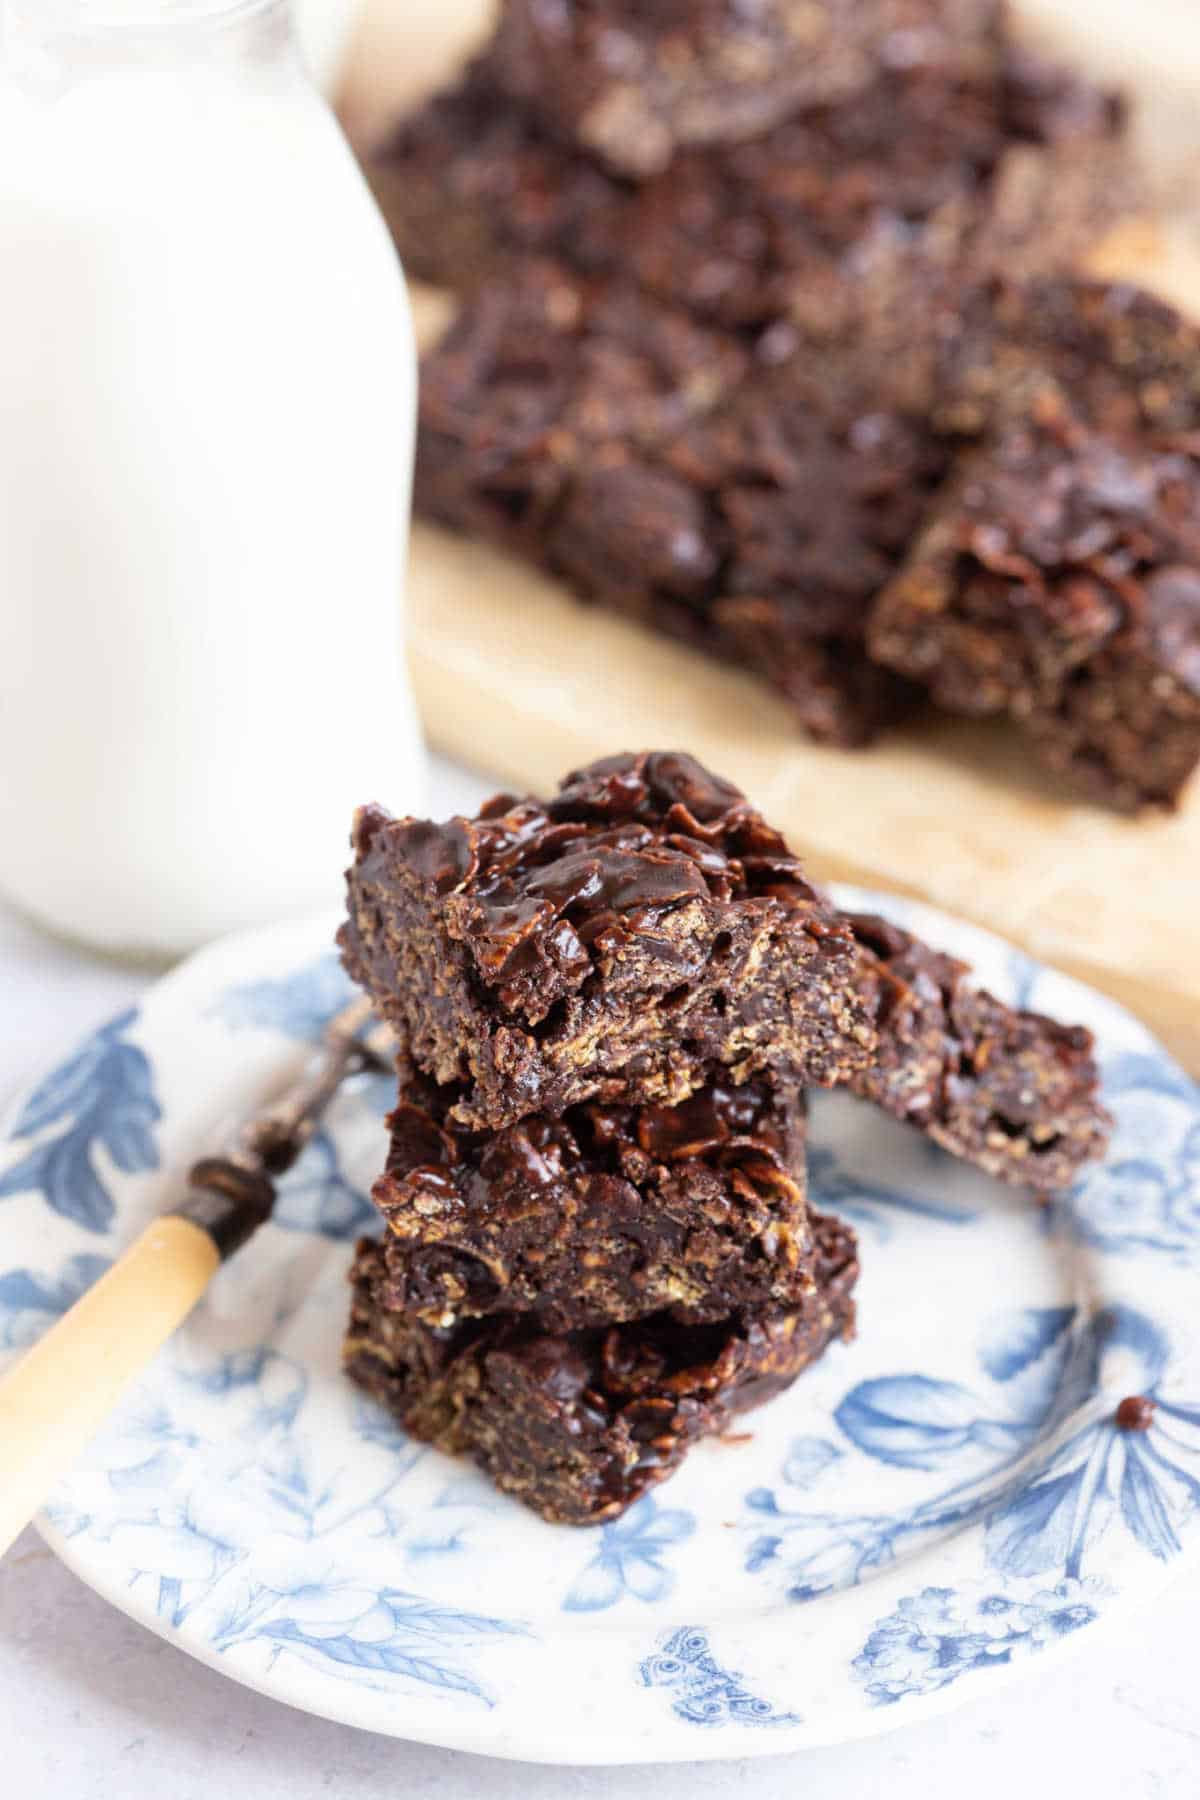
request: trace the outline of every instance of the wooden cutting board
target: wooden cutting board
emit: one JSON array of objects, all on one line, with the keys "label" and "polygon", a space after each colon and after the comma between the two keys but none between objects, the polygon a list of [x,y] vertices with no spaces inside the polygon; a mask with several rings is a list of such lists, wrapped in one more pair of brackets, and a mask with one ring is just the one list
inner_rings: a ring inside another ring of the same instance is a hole
[{"label": "wooden cutting board", "polygon": [[[494,552],[419,524],[414,531],[409,586],[411,660],[426,728],[432,744],[520,789],[547,790],[568,767],[623,747],[684,747],[745,788],[823,877],[849,879],[926,898],[1021,943],[1035,954],[1109,991],[1143,1016],[1193,1072],[1200,1074],[1200,776],[1181,813],[1131,821],[1062,800],[1028,760],[1018,734],[1002,726],[934,717],[915,722],[866,752],[823,750],[799,737],[788,709],[757,682],[602,612],[581,607],[559,586]],[[413,0],[369,14],[347,87],[346,114],[361,136],[444,75],[488,23],[487,0]],[[1135,278],[1200,313],[1200,252],[1184,228],[1124,233],[1102,252],[1103,272]],[[418,323],[426,334],[447,314],[445,298],[418,294]]]}]

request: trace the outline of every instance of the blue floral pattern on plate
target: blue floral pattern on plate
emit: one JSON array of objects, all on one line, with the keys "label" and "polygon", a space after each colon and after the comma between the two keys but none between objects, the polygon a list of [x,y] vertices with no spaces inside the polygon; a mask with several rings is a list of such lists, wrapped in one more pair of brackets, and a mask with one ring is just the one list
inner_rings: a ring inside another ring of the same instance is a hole
[{"label": "blue floral pattern on plate", "polygon": [[303,1042],[317,1041],[324,1026],[354,997],[354,990],[337,954],[331,951],[278,977],[258,979],[236,984],[219,997],[212,1010],[234,1031],[247,1027],[271,1029]]},{"label": "blue floral pattern on plate", "polygon": [[[908,1470],[951,1471],[955,1478],[909,1511],[843,1514],[793,1507],[767,1487],[746,1496],[754,1535],[747,1554],[747,1570],[782,1575],[788,1600],[805,1601],[839,1586],[859,1584],[880,1568],[901,1561],[919,1539],[981,1520],[983,1559],[997,1585],[986,1598],[992,1616],[1008,1619],[1004,1642],[1014,1635],[1021,1581],[1057,1579],[1055,1593],[1075,1593],[1111,1533],[1126,1532],[1145,1553],[1163,1562],[1180,1552],[1183,1528],[1200,1507],[1200,1403],[1166,1389],[1167,1345],[1156,1325],[1130,1309],[1104,1309],[1078,1326],[1070,1309],[1026,1309],[999,1323],[984,1339],[979,1356],[982,1372],[1011,1390],[1002,1400],[920,1374],[883,1378],[854,1386],[834,1414],[850,1445],[873,1461]],[[929,1603],[948,1621],[960,1597],[940,1587],[902,1601],[894,1615],[876,1627],[854,1666],[859,1675],[876,1670],[876,1655],[902,1642],[912,1648],[915,1616]],[[1092,1398],[1126,1385],[1152,1408],[1145,1431],[1120,1428],[1112,1400],[1101,1410]],[[998,1664],[998,1645],[938,1656],[939,1688],[973,1668]],[[900,1692],[884,1691],[871,1677],[871,1697],[895,1700]],[[782,1470],[783,1484],[796,1482],[791,1458]],[[1120,1368],[1116,1382],[1106,1380],[1106,1363]],[[914,1692],[931,1692],[928,1672]],[[866,1469],[860,1491],[871,1491]]]},{"label": "blue floral pattern on plate", "polygon": [[565,1610],[579,1612],[601,1611],[612,1607],[627,1595],[650,1604],[666,1598],[674,1589],[675,1577],[666,1560],[674,1546],[693,1536],[696,1521],[690,1512],[662,1506],[653,1494],[647,1494],[622,1517],[600,1528],[600,1546],[569,1590],[563,1604]]},{"label": "blue floral pattern on plate", "polygon": [[1108,1157],[1078,1190],[1056,1204],[1061,1225],[1083,1243],[1114,1254],[1159,1253],[1186,1265],[1194,1258],[1200,1237],[1200,1122],[1196,1115],[1196,1086],[1164,1058],[1126,1052],[1105,1059],[1105,1093],[1118,1122]]},{"label": "blue floral pattern on plate", "polygon": [[0,1346],[14,1350],[25,1348],[36,1341],[54,1320],[69,1308],[111,1265],[111,1258],[82,1253],[70,1257],[57,1276],[46,1278],[27,1268],[13,1268],[0,1275]]},{"label": "blue floral pattern on plate", "polygon": [[893,1705],[907,1698],[936,1693],[970,1671],[1000,1668],[1066,1637],[1096,1619],[1107,1591],[1102,1584],[1069,1579],[1019,1600],[981,1584],[966,1584],[958,1590],[930,1587],[901,1600],[893,1613],[878,1622],[853,1665],[873,1706]]},{"label": "blue floral pattern on plate", "polygon": [[[348,1237],[375,1224],[368,1191],[382,1157],[388,1081],[352,1082],[281,1189],[277,1219],[229,1267],[51,1503],[42,1526],[60,1555],[116,1604],[215,1666],[298,1705],[372,1728],[507,1755],[624,1762],[752,1753],[841,1738],[945,1704],[1089,1634],[1087,1627],[1152,1591],[1200,1542],[1200,1335],[1194,1299],[1200,1254],[1200,1095],[1138,1025],[1114,1005],[971,929],[912,905],[851,894],[972,960],[995,992],[1097,1029],[1117,1128],[1111,1160],[1055,1206],[1043,1209],[962,1169],[904,1128],[840,1095],[814,1098],[811,1127],[813,1197],[858,1225],[864,1243],[860,1333],[727,1439],[700,1446],[670,1485],[595,1532],[545,1526],[464,1466],[414,1444],[340,1376]],[[33,1090],[0,1147],[6,1252],[0,1262],[0,1362],[34,1340],[163,1204],[171,1182],[219,1128],[276,1085],[347,997],[327,925],[296,924],[213,947],[167,979]],[[1151,1403],[1142,1432],[1117,1429],[1116,1406],[1135,1393]]]},{"label": "blue floral pattern on plate", "polygon": [[0,1199],[37,1191],[51,1209],[97,1235],[108,1231],[116,1208],[97,1152],[104,1151],[117,1172],[129,1175],[154,1171],[160,1162],[154,1132],[161,1115],[148,1056],[128,1036],[138,1017],[136,1009],[123,1013],[91,1037],[78,1052],[45,1078],[26,1099],[9,1131],[14,1140],[35,1140],[29,1151],[0,1174]]},{"label": "blue floral pattern on plate", "polygon": [[284,1229],[314,1233],[335,1239],[350,1239],[377,1228],[378,1216],[367,1193],[350,1181],[341,1168],[334,1135],[323,1127],[314,1134],[300,1163],[279,1182],[273,1222]]},{"label": "blue floral pattern on plate", "polygon": [[[406,1482],[425,1455],[373,1407],[358,1399],[350,1415],[360,1452],[349,1465],[329,1467],[306,1428],[312,1382],[304,1366],[269,1349],[176,1359],[171,1396],[130,1406],[115,1440],[110,1433],[106,1480],[96,1485],[86,1507],[59,1501],[51,1511],[56,1530],[71,1541],[83,1534],[120,1547],[134,1589],[141,1589],[157,1618],[173,1629],[202,1628],[210,1649],[222,1657],[239,1648],[265,1652],[268,1673],[282,1657],[297,1657],[336,1679],[367,1680],[374,1686],[420,1684],[491,1706],[494,1697],[473,1666],[473,1653],[481,1643],[529,1636],[523,1621],[444,1602],[341,1565],[337,1543],[349,1533],[370,1544],[393,1543],[416,1564],[443,1523],[429,1517],[447,1505],[445,1495],[415,1509],[406,1504]],[[201,1462],[222,1478],[205,1485],[194,1474]]]},{"label": "blue floral pattern on plate", "polygon": [[671,1695],[672,1712],[685,1723],[711,1729],[734,1723],[756,1727],[800,1724],[799,1714],[777,1711],[770,1702],[749,1691],[739,1673],[722,1666],[710,1650],[708,1635],[703,1628],[685,1626],[663,1636],[658,1649],[639,1664],[639,1678],[644,1687],[665,1687]]}]

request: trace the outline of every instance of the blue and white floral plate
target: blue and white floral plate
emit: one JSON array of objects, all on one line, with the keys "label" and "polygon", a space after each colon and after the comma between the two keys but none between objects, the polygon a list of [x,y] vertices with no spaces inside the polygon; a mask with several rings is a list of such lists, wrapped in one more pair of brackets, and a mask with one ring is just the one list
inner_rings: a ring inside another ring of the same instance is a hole
[{"label": "blue and white floral plate", "polygon": [[[465,1466],[408,1441],[338,1373],[350,1238],[374,1223],[365,1190],[381,1159],[387,1080],[366,1078],[345,1095],[285,1187],[276,1219],[229,1267],[47,1509],[41,1530],[66,1563],[117,1606],[214,1667],[296,1706],[375,1730],[498,1755],[569,1762],[687,1759],[778,1751],[865,1734],[979,1694],[1151,1594],[1200,1543],[1200,1092],[1122,1009],[972,929],[912,904],[855,895],[971,960],[1000,995],[1095,1028],[1118,1129],[1108,1164],[1049,1210],[966,1172],[901,1128],[838,1096],[814,1103],[811,1182],[818,1200],[854,1222],[862,1240],[861,1333],[745,1424],[750,1439],[701,1445],[678,1477],[611,1526],[587,1531],[544,1525]],[[8,1357],[33,1340],[167,1200],[180,1171],[281,1078],[346,992],[322,922],[226,941],[192,959],[45,1079],[17,1111],[0,1152],[0,1344]],[[1148,1431],[1118,1430],[1115,1408],[1129,1394],[1154,1402]]]}]

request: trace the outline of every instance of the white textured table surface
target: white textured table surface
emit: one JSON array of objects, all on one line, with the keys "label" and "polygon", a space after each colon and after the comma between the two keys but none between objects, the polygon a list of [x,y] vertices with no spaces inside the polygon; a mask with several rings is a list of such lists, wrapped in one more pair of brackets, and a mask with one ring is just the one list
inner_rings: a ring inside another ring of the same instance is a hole
[{"label": "white textured table surface", "polygon": [[[888,1790],[889,1800],[1013,1800],[1014,1794],[1086,1796],[1086,1800],[1200,1796],[1200,1683],[1195,1670],[1200,1573],[1178,1581],[1169,1595],[1118,1634],[1089,1644],[1072,1660],[994,1695],[986,1691],[946,1718],[867,1742],[764,1761],[636,1770],[572,1770],[500,1763],[374,1737],[296,1713],[219,1677],[110,1609],[68,1574],[30,1531],[0,1566],[0,1794],[26,1800],[222,1800],[235,1793],[257,1800],[396,1800],[409,1795],[448,1800],[486,1795],[502,1800],[643,1800],[718,1800],[803,1793],[815,1800]],[[136,997],[145,978],[105,967],[48,941],[0,909],[0,1101],[101,1020]],[[476,800],[488,785],[442,763],[435,769],[433,807],[442,814]]]}]

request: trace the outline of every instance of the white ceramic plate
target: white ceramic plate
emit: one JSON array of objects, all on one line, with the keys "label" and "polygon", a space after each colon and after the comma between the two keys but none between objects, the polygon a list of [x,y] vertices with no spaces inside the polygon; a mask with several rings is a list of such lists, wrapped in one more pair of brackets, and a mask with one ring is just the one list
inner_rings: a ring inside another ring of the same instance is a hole
[{"label": "white ceramic plate", "polygon": [[[296,1706],[379,1731],[498,1755],[569,1762],[656,1761],[779,1751],[866,1734],[980,1693],[1159,1588],[1200,1541],[1200,1365],[1196,1301],[1200,1238],[1200,1093],[1134,1020],[1109,1001],[930,909],[889,900],[877,906],[972,961],[994,992],[1096,1029],[1118,1130],[1108,1163],[1050,1210],[967,1172],[864,1106],[823,1096],[813,1104],[812,1183],[817,1200],[853,1221],[861,1236],[860,1333],[745,1424],[751,1441],[702,1444],[677,1477],[609,1527],[581,1530],[544,1525],[466,1466],[409,1442],[338,1373],[349,1238],[373,1222],[364,1189],[381,1160],[385,1078],[359,1081],[285,1184],[277,1219],[230,1266],[48,1508],[41,1529],[66,1563],[117,1606],[217,1669]],[[226,941],[194,958],[81,1048],[18,1108],[0,1152],[0,1343],[7,1357],[32,1340],[168,1199],[186,1164],[280,1078],[346,993],[324,921]],[[1131,1393],[1155,1402],[1147,1432],[1117,1430],[1114,1410]]]}]

